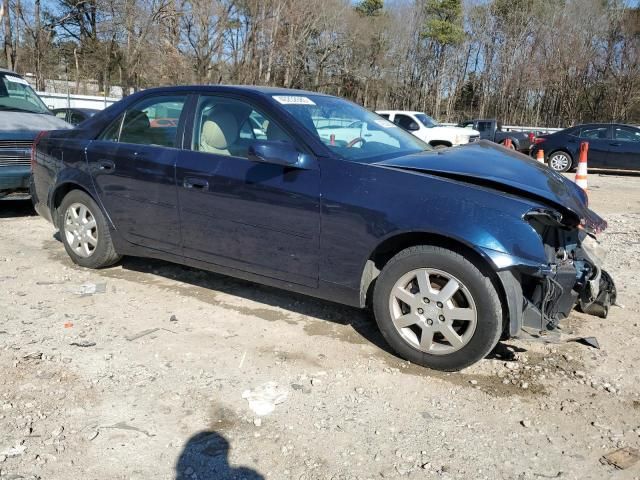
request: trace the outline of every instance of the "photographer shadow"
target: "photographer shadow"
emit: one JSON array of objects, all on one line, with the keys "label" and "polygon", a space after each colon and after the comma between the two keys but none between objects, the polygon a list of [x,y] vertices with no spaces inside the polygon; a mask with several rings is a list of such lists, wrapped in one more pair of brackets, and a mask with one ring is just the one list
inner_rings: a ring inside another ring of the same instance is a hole
[{"label": "photographer shadow", "polygon": [[213,431],[203,431],[191,437],[185,446],[176,464],[176,480],[264,480],[263,476],[254,470],[243,467],[230,467],[228,458],[230,446],[228,440],[222,435]]}]

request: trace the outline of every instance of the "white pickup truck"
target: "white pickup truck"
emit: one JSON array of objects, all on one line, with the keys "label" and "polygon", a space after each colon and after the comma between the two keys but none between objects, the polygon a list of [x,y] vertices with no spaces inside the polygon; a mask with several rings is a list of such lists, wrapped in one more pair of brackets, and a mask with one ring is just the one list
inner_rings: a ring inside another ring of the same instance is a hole
[{"label": "white pickup truck", "polygon": [[461,145],[477,141],[480,137],[480,133],[473,129],[450,126],[441,126],[433,119],[424,113],[413,111],[389,110],[381,110],[376,113],[388,119],[397,125],[406,130],[435,148],[441,148]]}]

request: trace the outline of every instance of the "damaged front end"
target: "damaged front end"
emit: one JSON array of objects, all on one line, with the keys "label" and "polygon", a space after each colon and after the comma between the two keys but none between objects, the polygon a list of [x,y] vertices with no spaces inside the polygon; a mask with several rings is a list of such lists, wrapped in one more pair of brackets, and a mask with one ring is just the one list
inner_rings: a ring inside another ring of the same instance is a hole
[{"label": "damaged front end", "polygon": [[577,220],[571,215],[564,216],[559,211],[548,209],[533,209],[525,215],[525,219],[536,231],[542,240],[547,261],[547,265],[535,272],[518,272],[523,305],[520,328],[527,333],[537,333],[555,329],[561,320],[569,316],[571,310],[575,307],[586,313],[604,318],[608,315],[609,307],[616,302],[616,288],[610,275],[602,268],[605,252],[596,236],[601,234],[607,226],[606,222],[588,209],[588,218]]}]

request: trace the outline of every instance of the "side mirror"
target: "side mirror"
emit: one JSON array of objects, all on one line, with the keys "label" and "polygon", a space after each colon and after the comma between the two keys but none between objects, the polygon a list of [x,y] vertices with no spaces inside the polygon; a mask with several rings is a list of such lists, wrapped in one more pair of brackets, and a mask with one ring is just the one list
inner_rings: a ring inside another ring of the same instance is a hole
[{"label": "side mirror", "polygon": [[300,162],[300,155],[295,146],[290,143],[281,141],[256,140],[248,147],[248,160],[293,167],[298,166]]},{"label": "side mirror", "polygon": [[411,122],[408,127],[408,130],[412,131],[416,131],[419,130],[419,125],[415,122]]}]

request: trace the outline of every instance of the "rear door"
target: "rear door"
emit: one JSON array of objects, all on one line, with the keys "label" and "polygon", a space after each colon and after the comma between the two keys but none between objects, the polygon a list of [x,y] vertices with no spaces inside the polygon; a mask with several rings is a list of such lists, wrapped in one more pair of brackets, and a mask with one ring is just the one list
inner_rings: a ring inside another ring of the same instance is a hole
[{"label": "rear door", "polygon": [[91,173],[103,207],[122,236],[131,243],[159,250],[178,253],[180,248],[180,228],[175,179],[175,167],[180,150],[180,133],[183,129],[186,95],[152,95],[142,99],[132,106],[102,132],[100,136],[89,144],[86,152]]},{"label": "rear door", "polygon": [[317,286],[319,265],[318,259],[320,224],[320,172],[317,165],[304,169],[248,160],[248,148],[255,140],[296,143],[294,139],[265,112],[243,99],[224,95],[201,95],[198,101],[191,133],[186,136],[191,139],[192,149],[180,157],[176,172],[181,217],[184,256],[301,285]]},{"label": "rear door", "polygon": [[589,167],[603,168],[610,167],[616,163],[610,164],[609,157],[611,138],[610,125],[597,124],[595,125],[586,125],[580,128],[579,136],[581,141],[586,141],[589,143],[588,156],[588,163]]},{"label": "rear door", "polygon": [[612,139],[610,143],[609,163],[613,168],[617,168],[629,170],[640,170],[640,129],[634,127],[621,125],[612,125],[613,132]]}]

